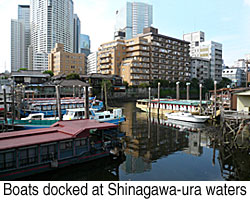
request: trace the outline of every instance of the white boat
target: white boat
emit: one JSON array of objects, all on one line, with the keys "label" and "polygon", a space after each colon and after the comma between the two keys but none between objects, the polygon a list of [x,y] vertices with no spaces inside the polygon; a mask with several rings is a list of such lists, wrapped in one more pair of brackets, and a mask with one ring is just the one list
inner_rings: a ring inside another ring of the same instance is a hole
[{"label": "white boat", "polygon": [[202,123],[206,122],[209,118],[209,116],[202,116],[192,115],[191,113],[187,112],[178,112],[174,113],[166,113],[165,116],[169,119],[177,120],[182,121],[192,122],[197,123]]},{"label": "white boat", "polygon": [[[122,109],[120,108],[115,108],[117,109],[113,109],[112,112],[108,111],[98,111],[98,112],[93,109],[90,109],[90,119],[92,119],[96,120],[100,122],[106,122],[111,123],[118,124],[126,120],[125,116],[122,115]],[[77,108],[75,109],[66,109],[66,113],[67,114],[63,115],[63,120],[71,120],[84,119],[85,117],[85,109],[83,108]]]},{"label": "white boat", "polygon": [[43,113],[32,113],[27,116],[29,117],[21,118],[21,120],[59,120],[59,117],[45,117],[45,114]]}]

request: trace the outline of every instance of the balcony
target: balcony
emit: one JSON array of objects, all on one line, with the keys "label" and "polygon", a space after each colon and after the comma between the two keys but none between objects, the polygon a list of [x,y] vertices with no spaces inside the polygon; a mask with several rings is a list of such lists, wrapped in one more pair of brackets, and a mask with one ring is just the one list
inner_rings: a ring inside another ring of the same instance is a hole
[{"label": "balcony", "polygon": [[100,60],[101,65],[102,64],[106,63],[110,63],[111,62],[111,58],[108,58]]}]

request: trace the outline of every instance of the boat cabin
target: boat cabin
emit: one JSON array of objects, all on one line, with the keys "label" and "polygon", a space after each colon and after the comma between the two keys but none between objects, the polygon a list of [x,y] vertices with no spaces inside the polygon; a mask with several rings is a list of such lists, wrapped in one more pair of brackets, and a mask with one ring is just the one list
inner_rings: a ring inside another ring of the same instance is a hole
[{"label": "boat cabin", "polygon": [[113,146],[117,144],[116,137],[118,132],[116,125],[108,123],[100,123],[94,120],[76,120],[74,121],[61,121],[56,123],[49,128],[28,130],[3,133],[0,136],[0,180],[9,180],[24,176],[46,171],[51,170],[54,168],[61,167],[98,158],[109,155],[109,151]]}]

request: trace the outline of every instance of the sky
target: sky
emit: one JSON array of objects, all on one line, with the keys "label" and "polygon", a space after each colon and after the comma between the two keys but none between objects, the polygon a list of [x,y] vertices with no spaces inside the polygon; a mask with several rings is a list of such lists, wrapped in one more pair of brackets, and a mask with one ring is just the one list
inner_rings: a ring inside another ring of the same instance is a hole
[{"label": "sky", "polygon": [[[205,32],[205,40],[211,40],[217,42],[222,43],[223,47],[223,55],[224,63],[229,66],[233,65],[234,61],[245,57],[245,54],[250,53],[250,0],[137,0],[137,2],[145,2],[153,5],[153,26],[159,29],[159,33],[165,35],[177,38],[182,39],[184,33],[188,33],[197,31],[201,31]],[[81,33],[89,35],[91,40],[91,51],[96,51],[101,43],[107,42],[112,40],[114,35],[115,15],[116,11],[125,5],[126,0],[74,0],[74,11],[81,20]],[[17,10],[18,4],[23,5],[29,4],[30,0],[0,0],[0,18],[1,22],[0,41],[0,72],[5,70],[10,70],[10,39],[11,19],[17,19]],[[133,0],[127,0],[133,2]]]}]

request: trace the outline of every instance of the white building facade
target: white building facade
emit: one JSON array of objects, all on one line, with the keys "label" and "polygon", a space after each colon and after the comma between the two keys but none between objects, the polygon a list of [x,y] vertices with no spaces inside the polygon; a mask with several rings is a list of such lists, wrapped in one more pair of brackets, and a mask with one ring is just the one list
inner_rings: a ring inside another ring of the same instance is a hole
[{"label": "white building facade", "polygon": [[[56,43],[60,43],[64,44],[64,50],[68,52],[73,52],[73,0],[58,0],[54,1],[52,0],[31,0],[30,4],[30,8],[31,38],[31,45],[33,49],[33,70],[40,70],[42,71],[47,70],[41,68],[40,58],[48,57],[48,55],[55,46]],[[44,65],[48,67],[48,63]],[[45,62],[48,59],[44,59]]]},{"label": "white building facade", "polygon": [[89,55],[87,58],[87,74],[90,74],[97,73],[97,60],[98,52],[94,52],[90,54]]},{"label": "white building facade", "polygon": [[198,57],[208,59],[210,60],[210,68],[209,70],[210,78],[217,81],[221,81],[222,77],[222,67],[223,63],[222,54],[222,45],[223,44],[212,41],[205,41],[205,33],[200,31],[198,32],[184,34],[183,37],[184,40],[190,42],[190,56],[193,57]]},{"label": "white building facade", "polygon": [[115,32],[120,31],[124,31],[126,34],[126,39],[130,39],[141,33],[143,33],[143,29],[149,27],[153,24],[153,6],[145,3],[139,2],[127,2],[125,7],[121,8],[120,10],[116,11],[116,19]]},{"label": "white building facade", "polygon": [[229,69],[224,69],[222,75],[223,78],[227,78],[231,80],[232,82],[232,84],[234,87],[241,86],[243,81],[243,74],[241,69],[239,68],[227,68]]}]

